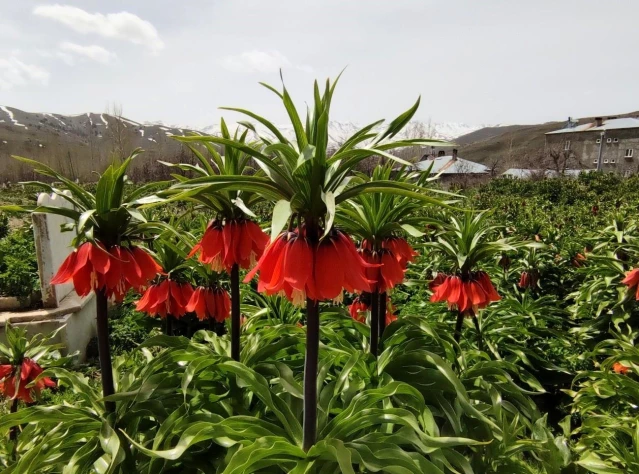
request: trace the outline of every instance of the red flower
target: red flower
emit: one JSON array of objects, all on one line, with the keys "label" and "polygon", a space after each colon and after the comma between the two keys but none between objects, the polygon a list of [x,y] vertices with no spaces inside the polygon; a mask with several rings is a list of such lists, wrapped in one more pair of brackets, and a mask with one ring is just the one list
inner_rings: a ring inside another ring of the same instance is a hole
[{"label": "red flower", "polygon": [[366,276],[371,282],[371,291],[385,292],[392,288],[404,280],[404,273],[405,269],[398,258],[389,249],[383,249],[378,252],[367,249],[361,249],[360,253],[362,257],[369,265],[366,269]]},{"label": "red flower", "polygon": [[[355,298],[349,307],[349,312],[352,318],[353,319],[361,323],[366,323],[366,312],[370,310],[370,305],[362,297],[362,296]],[[394,314],[396,308],[392,304],[391,299],[387,297],[387,304],[385,316],[386,326],[398,319]],[[365,294],[366,298],[370,298],[370,294]]]},{"label": "red flower", "polygon": [[352,318],[353,319],[361,323],[366,323],[366,312],[369,311],[369,304],[362,301],[360,297],[356,297],[353,301],[349,307],[349,312]]},{"label": "red flower", "polygon": [[360,253],[365,261],[371,265],[366,270],[366,277],[372,282],[372,291],[385,292],[404,281],[404,276],[408,263],[412,261],[418,253],[414,251],[405,239],[394,237],[383,239],[380,251],[373,250],[371,243],[366,240],[362,241],[362,249],[360,249]]},{"label": "red flower", "polygon": [[615,362],[613,365],[613,371],[619,374],[625,375],[630,369],[631,368],[624,365],[619,362]]},{"label": "red flower", "polygon": [[239,220],[228,220],[223,226],[220,221],[214,220],[208,227],[199,243],[195,245],[189,255],[189,258],[199,252],[198,260],[211,266],[213,270],[220,272],[225,269],[229,273],[234,263],[245,269],[255,264],[256,260],[260,258],[269,240],[267,236],[255,222],[244,219]]},{"label": "red flower", "polygon": [[538,272],[534,269],[529,271],[523,271],[520,277],[520,282],[519,280],[518,286],[523,289],[530,288],[534,288],[538,286],[539,276]]},{"label": "red flower", "polygon": [[136,310],[147,313],[152,316],[159,316],[163,318],[169,315],[179,318],[183,316],[187,313],[186,307],[194,291],[191,285],[187,283],[180,284],[172,280],[166,279],[161,283],[148,287],[136,305]]},{"label": "red flower", "polygon": [[390,250],[393,255],[394,255],[405,270],[408,263],[413,261],[418,254],[405,239],[397,237],[393,237],[382,240],[382,248]]},{"label": "red flower", "polygon": [[195,312],[199,320],[214,319],[219,322],[221,322],[228,318],[230,314],[230,299],[228,293],[220,287],[212,288],[198,287],[193,292],[186,306],[186,312]]},{"label": "red flower", "polygon": [[108,297],[113,297],[120,302],[131,287],[139,290],[163,270],[148,253],[138,247],[129,247],[113,246],[108,250],[100,243],[86,242],[68,255],[51,281],[52,284],[62,284],[71,280],[78,295],[86,296],[93,290],[101,289],[105,290]]},{"label": "red flower", "polygon": [[286,232],[277,237],[267,248],[255,267],[250,271],[243,282],[248,283],[259,271],[258,291],[268,294],[282,294],[296,304],[303,304],[307,296],[315,301],[339,299],[344,289],[350,292],[370,290],[370,282],[366,279],[365,270],[368,266],[360,256],[351,240],[346,234],[335,230],[316,246],[311,245],[307,238],[300,232]]},{"label": "red flower", "polygon": [[430,300],[432,302],[447,302],[450,308],[455,308],[462,313],[475,314],[478,309],[484,308],[490,303],[501,299],[499,295],[494,288],[488,274],[482,271],[470,273],[468,280],[464,281],[461,277],[456,275],[452,276],[438,275],[436,279],[431,282],[430,288],[434,292]]},{"label": "red flower", "polygon": [[34,361],[26,357],[19,368],[19,375],[17,374],[18,368],[10,365],[4,365],[0,366],[0,393],[7,398],[14,399],[19,399],[27,403],[33,403],[32,390],[38,398],[41,391],[46,387],[55,387],[56,383],[48,377],[44,377],[40,379],[32,386],[28,387],[44,370]]},{"label": "red flower", "polygon": [[636,292],[636,299],[639,300],[639,269],[634,269],[629,271],[626,276],[621,282],[631,288],[637,287]]},{"label": "red flower", "polygon": [[387,309],[385,317],[385,325],[387,326],[391,324],[393,322],[397,320],[397,318],[395,315],[396,308],[392,303],[390,298],[387,298]]}]

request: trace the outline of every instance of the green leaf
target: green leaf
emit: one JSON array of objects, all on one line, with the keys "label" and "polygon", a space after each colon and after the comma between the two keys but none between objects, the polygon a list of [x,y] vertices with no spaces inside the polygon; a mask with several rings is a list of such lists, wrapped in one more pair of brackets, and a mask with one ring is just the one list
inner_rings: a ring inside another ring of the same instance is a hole
[{"label": "green leaf", "polygon": [[326,192],[322,194],[322,199],[326,205],[327,210],[326,214],[325,225],[324,236],[328,235],[332,228],[335,216],[336,208],[335,197],[331,191]]},{"label": "green leaf", "polygon": [[287,224],[288,220],[292,213],[291,206],[290,202],[286,200],[280,200],[274,205],[271,227],[271,240],[273,240],[280,234],[282,230]]},{"label": "green leaf", "polygon": [[420,237],[424,235],[424,233],[420,231],[413,226],[409,224],[401,224],[401,226],[407,233],[413,237]]}]

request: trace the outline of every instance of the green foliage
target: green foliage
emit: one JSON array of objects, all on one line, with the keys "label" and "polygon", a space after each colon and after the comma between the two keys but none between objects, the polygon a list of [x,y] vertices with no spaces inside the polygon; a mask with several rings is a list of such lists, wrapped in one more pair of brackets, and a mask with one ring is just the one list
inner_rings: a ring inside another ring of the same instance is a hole
[{"label": "green foliage", "polygon": [[0,212],[0,239],[4,239],[8,234],[9,232],[9,219],[7,214],[3,213]]},{"label": "green foliage", "polygon": [[0,296],[12,296],[20,298],[26,298],[39,291],[39,280],[37,262],[35,252],[33,232],[30,227],[26,226],[16,229],[0,240]]}]

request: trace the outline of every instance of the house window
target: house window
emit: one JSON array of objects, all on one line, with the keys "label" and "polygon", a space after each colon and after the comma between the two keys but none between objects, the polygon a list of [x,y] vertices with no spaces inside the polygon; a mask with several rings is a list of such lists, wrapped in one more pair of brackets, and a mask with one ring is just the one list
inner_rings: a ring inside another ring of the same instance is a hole
[{"label": "house window", "polygon": [[596,157],[593,161],[593,163],[596,163],[594,164],[598,163],[598,159]]},{"label": "house window", "polygon": [[615,164],[616,162],[616,160],[615,159],[611,159],[610,162],[611,164]]},{"label": "house window", "polygon": [[612,139],[611,138],[607,138],[607,143],[612,143]]},{"label": "house window", "polygon": [[628,158],[632,158],[633,156],[633,149],[626,149],[625,152],[625,157]]},{"label": "house window", "polygon": [[597,138],[599,139],[596,139],[596,143],[599,144],[601,143],[601,138]]},{"label": "house window", "polygon": [[570,150],[571,144],[571,142],[567,140],[564,145],[564,150],[566,151]]},{"label": "house window", "polygon": [[608,163],[608,159],[604,159],[604,163],[607,164]]},{"label": "house window", "polygon": [[618,138],[614,138],[613,141],[614,143],[618,143],[619,139]]}]

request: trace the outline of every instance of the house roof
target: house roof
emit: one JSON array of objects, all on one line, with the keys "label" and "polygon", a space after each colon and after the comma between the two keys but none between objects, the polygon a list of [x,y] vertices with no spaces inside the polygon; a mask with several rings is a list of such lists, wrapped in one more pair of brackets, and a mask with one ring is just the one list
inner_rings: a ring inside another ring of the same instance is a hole
[{"label": "house roof", "polygon": [[413,169],[420,171],[427,171],[432,164],[431,174],[435,174],[451,175],[458,174],[484,174],[490,172],[489,168],[481,164],[466,160],[459,157],[454,160],[452,155],[447,156],[435,157],[428,159],[426,159],[415,164]]},{"label": "house roof", "polygon": [[639,119],[635,118],[627,117],[628,118],[605,119],[601,126],[597,127],[595,122],[579,125],[574,127],[570,127],[546,133],[546,135],[553,134],[572,133],[590,131],[588,132],[598,131],[602,131],[618,129],[624,129],[639,128]]}]

